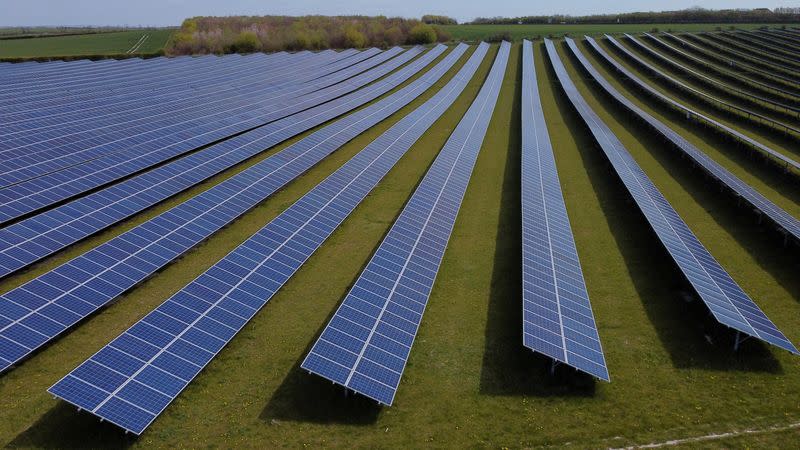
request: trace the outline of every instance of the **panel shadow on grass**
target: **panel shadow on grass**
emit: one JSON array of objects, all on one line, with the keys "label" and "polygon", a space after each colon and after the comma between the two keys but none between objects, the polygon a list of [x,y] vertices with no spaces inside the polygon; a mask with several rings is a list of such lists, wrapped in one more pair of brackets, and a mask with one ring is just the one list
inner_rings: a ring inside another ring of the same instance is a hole
[{"label": "panel shadow on grass", "polygon": [[363,396],[354,393],[321,377],[308,373],[300,367],[299,362],[291,370],[260,414],[260,420],[271,423],[285,421],[325,424],[332,423],[352,425],[367,425],[374,424],[383,408],[375,401]]},{"label": "panel shadow on grass", "polygon": [[[711,315],[704,303],[694,296],[692,288],[655,235],[620,180],[583,123],[575,123],[577,115],[565,94],[557,87],[556,99],[563,116],[574,132],[580,154],[617,247],[625,260],[628,273],[645,308],[646,313],[675,367],[728,371],[734,370],[779,373],[783,370],[766,344],[756,339],[746,341],[734,352],[735,332],[719,324]],[[701,187],[704,179],[688,172],[677,164],[678,158],[665,156],[670,149],[652,133],[637,127],[638,123],[620,107],[610,105],[609,111],[626,119],[621,122],[693,196],[706,210],[711,211],[715,219],[720,221],[720,214],[729,214],[726,220],[735,221],[737,216],[726,206],[719,207],[719,191]],[[548,73],[555,79],[553,69],[548,63]],[[599,97],[604,104],[612,104],[606,97]],[[721,223],[727,230],[732,222]]]},{"label": "panel shadow on grass", "polygon": [[534,353],[522,345],[521,209],[520,176],[521,141],[520,106],[522,64],[520,64],[513,93],[512,122],[504,172],[495,251],[485,333],[485,346],[480,378],[480,393],[488,395],[574,396],[592,396],[596,388],[593,378],[565,366],[557,366],[551,376],[551,359]]},{"label": "panel shadow on grass", "polygon": [[84,411],[78,413],[75,407],[65,402],[59,402],[42,416],[30,427],[18,435],[6,446],[9,448],[128,448],[137,441],[135,434],[126,433],[120,428],[108,422],[101,422],[98,417]]}]

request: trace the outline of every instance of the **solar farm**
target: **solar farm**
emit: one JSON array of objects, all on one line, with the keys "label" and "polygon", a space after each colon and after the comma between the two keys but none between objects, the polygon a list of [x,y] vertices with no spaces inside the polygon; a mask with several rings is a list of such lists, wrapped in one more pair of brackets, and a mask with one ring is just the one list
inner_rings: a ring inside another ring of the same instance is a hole
[{"label": "solar farm", "polygon": [[800,28],[769,30],[641,33],[409,47],[0,64],[0,443],[10,447],[252,447],[312,445],[342,447],[610,447],[663,446],[783,447],[800,437]]}]

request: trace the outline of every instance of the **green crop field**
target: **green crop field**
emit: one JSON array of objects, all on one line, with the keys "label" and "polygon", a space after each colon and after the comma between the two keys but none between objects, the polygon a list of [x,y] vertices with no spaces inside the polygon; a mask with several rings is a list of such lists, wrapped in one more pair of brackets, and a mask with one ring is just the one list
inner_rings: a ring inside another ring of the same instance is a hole
[{"label": "green crop field", "polygon": [[145,54],[152,54],[163,49],[172,33],[172,29],[154,29],[152,30],[136,30],[102,33],[20,39],[10,39],[0,40],[0,58],[62,57],[93,55],[118,55],[127,53],[145,35],[149,36],[134,53]]},{"label": "green crop field", "polygon": [[[584,24],[577,25],[565,24],[532,24],[510,25],[496,25],[492,24],[480,25],[463,24],[459,25],[444,25],[443,28],[449,32],[454,40],[476,41],[489,39],[494,36],[507,32],[515,40],[520,40],[524,38],[545,37],[551,36],[558,37],[567,34],[574,37],[586,35],[593,35],[649,32],[655,29],[663,31],[713,31],[719,29],[727,30],[732,24],[655,24]],[[781,25],[769,24],[735,24],[736,29],[756,29],[764,26],[775,27]]]},{"label": "green crop field", "polygon": [[[47,388],[250,236],[448,82],[470,55],[470,51],[431,89],[388,119],[359,136],[260,205],[0,378],[0,445],[10,447],[270,448],[275,447],[399,448],[442,447],[520,448],[525,447],[607,448],[671,442],[680,447],[789,448],[800,442],[800,358],[751,338],[734,351],[732,333],[715,323],[699,301],[687,302],[688,288],[564,95],[540,41],[534,44],[538,85],[569,216],[612,382],[598,382],[561,365],[551,375],[549,360],[522,347],[521,310],[520,147],[521,44],[514,44],[498,101],[393,406],[383,407],[299,369],[301,362],[480,89],[498,48],[495,44],[470,83],[451,108],[428,130],[344,223],[138,439],[48,396]],[[782,238],[659,139],[624,112],[590,80],[560,40],[558,51],[577,87],[707,248],[793,343],[800,343],[800,260],[797,246],[784,246]],[[800,187],[796,174],[786,174],[634,90],[583,43],[581,51],[618,90],[792,215],[800,218]],[[42,262],[0,282],[0,292],[8,291],[226,179],[309,134],[311,130]],[[740,116],[730,116],[645,76],[602,42],[607,52],[664,93],[789,155],[800,156],[797,139],[778,136]],[[577,34],[589,32],[512,26],[514,37],[564,32]],[[478,39],[490,26],[456,26],[455,39]]]}]

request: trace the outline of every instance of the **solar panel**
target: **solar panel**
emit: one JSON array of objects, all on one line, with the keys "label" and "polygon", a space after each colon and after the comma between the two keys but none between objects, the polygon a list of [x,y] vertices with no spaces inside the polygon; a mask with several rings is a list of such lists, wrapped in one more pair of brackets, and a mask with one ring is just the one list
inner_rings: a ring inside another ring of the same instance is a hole
[{"label": "solar panel", "polygon": [[[225,120],[215,121],[199,130],[185,130],[149,141],[140,147],[136,146],[117,152],[0,190],[0,224],[52,205],[168,160],[204,145],[210,144],[239,132],[246,131],[292,115],[354,90],[366,79],[373,80],[393,70],[405,60],[395,58],[370,71],[329,87],[277,105],[273,103],[251,111],[243,117],[232,117]],[[353,74],[342,75],[346,79]]]},{"label": "solar panel", "polygon": [[[567,44],[583,66],[600,86],[621,104],[640,118],[694,161],[710,175],[719,181],[739,197],[751,205],[755,210],[768,218],[794,239],[800,241],[800,221],[772,202],[705,154],[675,131],[640,108],[620,93],[596,70],[580,51],[573,40],[567,39]],[[668,98],[645,83],[634,74],[614,61],[615,66],[626,77],[656,97],[664,97],[663,101],[676,105],[682,110],[725,128],[727,127],[689,109]],[[592,39],[587,37],[588,42],[593,45],[596,51],[607,58],[611,58]],[[800,168],[795,162],[795,168]]]},{"label": "solar panel", "polygon": [[[0,276],[4,276],[78,241],[243,161],[282,141],[334,118],[368,102],[387,92],[428,64],[444,51],[446,47],[437,46],[405,68],[360,90],[233,138],[87,196],[0,229]],[[402,58],[411,58],[417,52],[412,50]],[[455,52],[461,53],[464,48],[458,47]]]},{"label": "solar panel", "polygon": [[[185,202],[2,296],[10,305],[6,311],[0,302],[0,370],[9,367],[113,299],[244,213],[311,167],[348,140],[377,123],[373,117],[384,117],[411,100],[429,87],[428,82],[445,73],[438,71],[424,77],[385,100],[325,128]],[[415,64],[404,68],[406,78],[417,72],[425,64]],[[404,77],[391,79],[386,90],[400,83]],[[441,53],[443,47],[437,47],[431,55]],[[31,295],[39,299],[32,303],[27,301]],[[451,57],[444,64],[454,63]],[[348,125],[347,129],[338,127]]]},{"label": "solar panel", "polygon": [[[643,34],[658,45],[695,63],[701,65],[722,75],[737,80],[741,80],[769,91],[765,94],[753,94],[749,89],[743,89],[739,87],[730,86],[724,82],[688,68],[680,64],[681,67],[691,70],[692,75],[699,77],[715,85],[721,86],[727,89],[733,89],[736,93],[747,96],[759,101],[764,102],[784,110],[795,113],[800,112],[800,108],[790,104],[794,99],[785,97],[794,95],[785,90],[770,85],[759,80],[750,79],[740,74],[732,73],[718,67],[714,66],[703,60],[679,49],[649,33]],[[775,97],[768,97],[764,95],[771,95],[775,96],[780,100],[775,100]],[[674,60],[668,60],[677,64]]]},{"label": "solar panel", "polygon": [[136,434],[142,433],[149,425],[203,368],[313,253],[375,186],[413,144],[455,100],[471,77],[485,52],[485,45],[481,45],[462,69],[444,88],[389,129],[317,186],[229,254],[49,389],[52,394]]},{"label": "solar panel", "polygon": [[797,354],[797,349],[776,327],[712,256],[693,233],[634,160],[625,147],[586,102],[570,78],[557,53],[553,41],[545,40],[548,54],[562,88],[600,146],[602,150],[657,237],[696,292],[719,322],[748,336],[752,336]]},{"label": "solar panel", "polygon": [[[684,34],[680,35],[667,33],[663,34],[669,37],[680,44],[693,50],[723,65],[728,66],[736,70],[747,72],[753,75],[766,76],[770,83],[768,86],[785,91],[796,87],[796,81],[776,73],[774,69],[770,70],[748,62],[749,58],[742,60],[737,52],[722,48],[708,41],[701,39],[695,34]],[[697,44],[696,42],[700,42],[706,45],[706,47]],[[786,92],[793,96],[796,91]],[[782,88],[777,88],[775,84],[780,84]],[[728,55],[734,55],[733,59]]]},{"label": "solar panel", "polygon": [[603,380],[610,381],[609,375],[600,341],[562,193],[552,148],[539,96],[531,43],[525,39],[523,46],[522,109],[521,113],[522,147],[521,191],[522,207],[523,344],[530,349]]},{"label": "solar panel", "polygon": [[[339,70],[320,78],[315,78],[313,67],[306,63],[299,66],[288,65],[284,68],[278,67],[282,74],[267,74],[281,80],[274,83],[256,83],[233,95],[229,92],[220,94],[215,100],[194,93],[198,98],[185,108],[174,105],[156,103],[156,108],[130,112],[126,110],[111,117],[91,119],[87,122],[44,130],[23,133],[21,137],[4,139],[5,147],[0,176],[0,197],[6,201],[15,200],[26,194],[47,189],[65,179],[69,171],[82,175],[106,166],[96,166],[116,157],[123,158],[155,150],[160,146],[175,144],[195,135],[223,129],[228,135],[214,135],[218,139],[276,119],[268,114],[283,111],[297,98],[305,99],[364,70],[377,65],[401,52],[397,47],[377,56],[368,58],[370,52],[366,51],[362,57],[366,60],[352,66],[346,71]],[[352,58],[342,62],[349,65]],[[11,186],[23,182],[21,187]]]},{"label": "solar panel", "polygon": [[[678,48],[655,36],[650,34],[645,35],[674,52],[682,56],[715,72],[728,79],[745,81],[751,85],[757,86],[769,94],[773,95],[778,94],[778,98],[788,103],[795,102],[797,95],[790,90],[779,87],[761,80],[745,76],[742,72],[726,69],[716,63],[709,62],[708,59],[717,59],[693,43],[686,40],[679,36],[665,32],[663,35],[680,45],[702,55],[702,58]],[[794,106],[793,110],[798,110]]]},{"label": "solar panel", "polygon": [[[711,99],[715,103],[722,104],[727,107],[744,113],[749,116],[757,118],[764,122],[771,124],[781,129],[791,132],[800,134],[800,129],[786,123],[758,113],[718,99],[710,95],[686,85],[680,82],[681,87],[705,98]],[[638,47],[654,57],[676,67],[690,76],[696,76],[703,79],[708,78],[677,63],[664,56],[645,45],[633,36],[626,34],[625,36],[632,42],[636,44]],[[661,78],[668,79],[659,69],[658,73]],[[731,87],[721,86],[721,88],[730,91]],[[712,84],[718,84],[711,81],[707,81]],[[749,97],[754,96],[743,93]]]},{"label": "solar panel", "polygon": [[391,405],[397,389],[467,186],[502,84],[511,44],[503,42],[488,76],[477,96],[373,256],[301,365],[305,369],[386,405]]},{"label": "solar panel", "polygon": [[777,55],[772,54],[771,52],[752,47],[739,40],[729,33],[702,33],[703,37],[725,46],[726,48],[733,49],[741,54],[745,54],[752,58],[756,58],[761,61],[766,63],[773,67],[776,67],[793,75],[797,69],[793,67],[791,62],[784,59]]},{"label": "solar panel", "polygon": [[257,54],[240,57],[226,56],[222,57],[170,58],[148,60],[148,64],[123,68],[122,74],[109,74],[109,80],[92,73],[82,73],[74,77],[67,77],[63,70],[48,78],[37,80],[30,86],[25,86],[22,81],[30,78],[26,76],[10,80],[12,88],[0,92],[0,102],[9,105],[2,114],[6,120],[10,116],[16,119],[44,117],[43,112],[64,107],[64,105],[76,105],[79,112],[88,106],[101,103],[112,104],[124,99],[144,100],[143,91],[156,95],[176,95],[198,89],[202,92],[204,86],[227,79],[231,85],[239,84],[239,79],[231,79],[237,68],[247,80],[254,68],[269,69],[281,62],[292,63],[312,59],[323,61],[338,60],[352,56],[356,51],[339,53],[325,51],[315,54],[306,51],[295,54],[278,53],[269,55]]},{"label": "solar panel", "polygon": [[[131,92],[125,90],[98,97],[96,92],[105,93],[101,86],[92,89],[90,95],[38,100],[19,105],[22,111],[9,111],[3,114],[3,123],[0,127],[0,136],[10,139],[36,130],[36,141],[62,136],[76,132],[101,128],[105,124],[114,124],[108,118],[117,117],[119,121],[144,117],[139,112],[148,108],[156,115],[162,111],[178,109],[174,105],[188,106],[208,99],[212,100],[239,94],[243,91],[272,86],[287,80],[290,70],[305,76],[310,71],[321,71],[331,57],[327,55],[301,58],[280,57],[266,57],[220,64],[225,70],[216,70],[212,67],[191,67],[200,73],[184,81],[188,85],[179,87],[166,82],[148,87],[140,87],[146,91]],[[170,65],[153,74],[136,74],[143,76],[136,82],[144,84],[166,72],[172,77],[182,77],[188,75],[186,65],[175,64],[175,68]],[[6,151],[19,145],[9,141],[3,143],[2,149]],[[104,120],[103,124],[92,122],[100,119]],[[79,129],[74,126],[79,123],[84,126]]]}]

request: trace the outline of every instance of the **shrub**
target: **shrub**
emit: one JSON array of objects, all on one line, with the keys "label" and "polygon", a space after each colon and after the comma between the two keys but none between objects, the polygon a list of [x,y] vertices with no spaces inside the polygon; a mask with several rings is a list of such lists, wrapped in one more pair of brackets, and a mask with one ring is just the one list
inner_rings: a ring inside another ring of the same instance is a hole
[{"label": "shrub", "polygon": [[389,46],[394,46],[403,43],[404,39],[404,34],[402,30],[397,26],[393,26],[384,32],[384,42]]},{"label": "shrub", "polygon": [[454,19],[450,17],[441,15],[423,15],[421,19],[422,22],[427,24],[446,25],[456,25],[458,22]]},{"label": "shrub", "polygon": [[408,38],[408,44],[430,44],[436,42],[437,38],[437,34],[433,27],[427,24],[422,24],[422,23],[415,26],[410,30]]},{"label": "shrub", "polygon": [[435,25],[434,29],[436,34],[436,41],[439,42],[447,42],[451,40],[452,38],[451,34],[441,27]]},{"label": "shrub", "polygon": [[366,46],[367,42],[366,36],[353,26],[348,26],[344,32],[344,46],[352,48],[362,48]]},{"label": "shrub", "polygon": [[232,45],[231,50],[238,53],[250,53],[258,51],[261,47],[258,37],[255,32],[249,31],[242,31],[238,36]]}]

